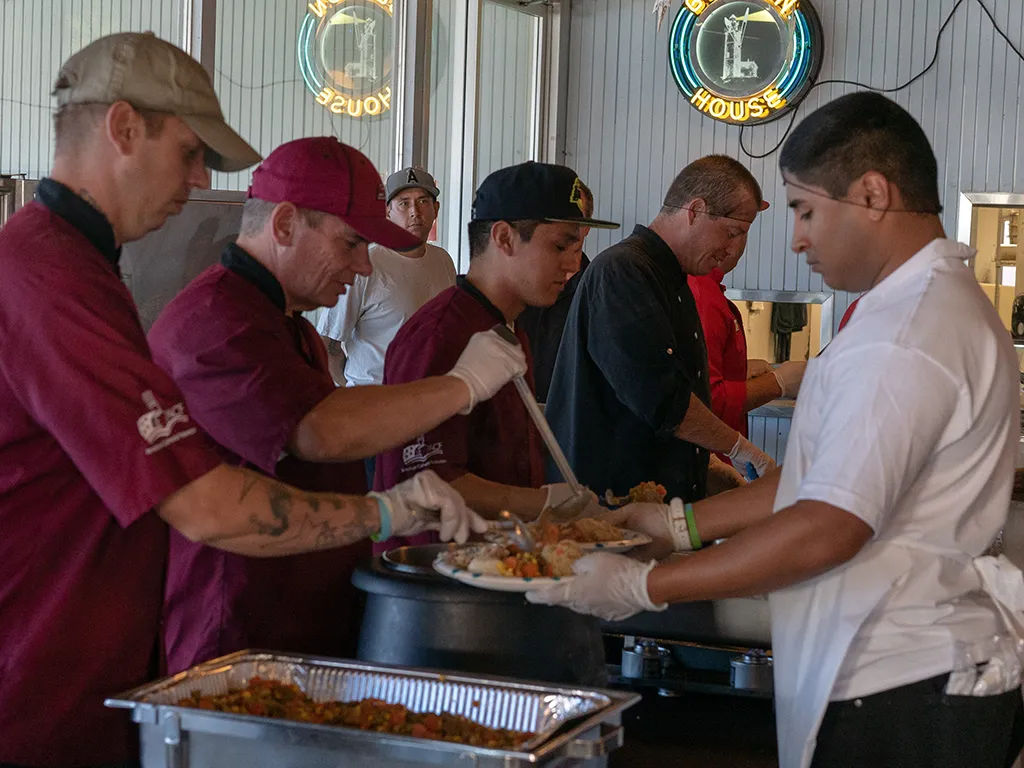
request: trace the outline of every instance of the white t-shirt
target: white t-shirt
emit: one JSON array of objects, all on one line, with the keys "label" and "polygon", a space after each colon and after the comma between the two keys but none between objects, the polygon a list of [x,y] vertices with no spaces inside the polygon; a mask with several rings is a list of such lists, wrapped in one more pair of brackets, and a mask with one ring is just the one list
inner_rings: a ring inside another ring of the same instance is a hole
[{"label": "white t-shirt", "polygon": [[335,306],[322,311],[317,323],[317,330],[322,335],[344,343],[347,357],[344,370],[347,386],[381,384],[383,377],[384,358],[388,346],[402,325],[424,304],[445,289],[455,284],[456,272],[452,259],[444,249],[428,243],[424,255],[419,258],[411,258],[379,245],[374,245],[368,250],[373,273],[368,277],[358,276]]},{"label": "white t-shirt", "polygon": [[[852,320],[821,356],[809,363],[795,411],[774,510],[805,500],[825,502],[856,515],[873,529],[875,540],[911,540],[923,547],[957,551],[973,557],[983,554],[1007,518],[1019,427],[1017,364],[1011,338],[963,260],[971,256],[970,248],[941,238],[928,245],[863,297]],[[832,692],[832,701],[864,696],[944,674],[952,669],[955,640],[971,643],[1003,629],[988,597],[976,590],[978,581],[963,560],[916,548],[909,550],[912,566],[862,625],[848,652]]]}]

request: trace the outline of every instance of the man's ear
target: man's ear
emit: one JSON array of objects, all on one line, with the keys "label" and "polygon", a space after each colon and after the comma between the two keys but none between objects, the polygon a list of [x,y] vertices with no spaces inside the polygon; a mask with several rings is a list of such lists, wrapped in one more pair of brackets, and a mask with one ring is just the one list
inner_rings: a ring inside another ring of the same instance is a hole
[{"label": "man's ear", "polygon": [[118,101],[111,105],[105,113],[104,122],[104,131],[108,140],[115,148],[118,153],[123,156],[134,154],[145,137],[145,120],[127,101]]},{"label": "man's ear", "polygon": [[273,209],[269,218],[269,224],[272,238],[277,245],[291,247],[294,243],[299,222],[300,212],[294,204],[286,201],[280,203]]},{"label": "man's ear", "polygon": [[853,186],[855,190],[859,185],[860,189],[850,195],[855,200],[859,197],[864,200],[869,213],[869,217],[874,221],[880,220],[888,210],[892,209],[895,203],[892,192],[892,188],[888,179],[882,174],[876,171],[867,171]]},{"label": "man's ear", "polygon": [[508,221],[495,221],[491,228],[491,237],[498,249],[508,256],[513,256],[515,242],[519,240],[519,235]]}]

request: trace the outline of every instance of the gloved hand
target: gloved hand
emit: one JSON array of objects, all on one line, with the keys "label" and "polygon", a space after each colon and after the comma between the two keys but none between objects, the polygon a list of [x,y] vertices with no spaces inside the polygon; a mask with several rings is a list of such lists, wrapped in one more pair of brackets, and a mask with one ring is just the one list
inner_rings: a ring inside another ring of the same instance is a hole
[{"label": "gloved hand", "polygon": [[668,519],[669,505],[660,503],[642,502],[635,502],[613,510],[608,510],[597,516],[602,520],[625,529],[648,535],[656,542],[668,545],[670,551],[675,549]]},{"label": "gloved hand", "polygon": [[563,519],[579,516],[591,517],[600,515],[608,510],[599,504],[598,496],[588,489],[584,488],[581,496],[574,498],[570,486],[566,483],[554,483],[542,487],[548,491],[544,508],[553,508],[558,507],[558,518]]},{"label": "gloved hand", "polygon": [[651,602],[647,589],[647,576],[657,563],[653,560],[643,563],[621,555],[606,553],[596,553],[581,558],[572,565],[576,578],[546,589],[526,592],[526,600],[535,604],[564,606],[579,613],[590,614],[608,621],[620,621],[643,611],[664,611],[668,604],[655,605]]},{"label": "gloved hand", "polygon": [[[459,543],[465,542],[471,531],[482,534],[488,530],[487,522],[468,508],[460,494],[430,470],[425,470],[382,493],[373,492],[367,495],[376,499],[381,506],[382,532],[385,536],[411,536],[427,530],[437,530],[443,541],[454,540]],[[390,516],[390,532],[384,518],[386,514]]]},{"label": "gloved hand", "polygon": [[738,435],[737,441],[727,455],[737,470],[749,480],[755,479],[752,475],[758,477],[775,468],[776,464],[767,454],[757,448],[741,435]]},{"label": "gloved hand", "polygon": [[788,398],[795,398],[798,394],[807,363],[803,361],[787,361],[770,370],[775,376],[781,391],[781,397]]},{"label": "gloved hand", "polygon": [[521,346],[512,345],[492,330],[473,334],[449,375],[461,379],[470,390],[470,405],[458,413],[466,415],[480,402],[491,398],[516,376],[525,374],[527,367],[525,354]]},{"label": "gloved hand", "polygon": [[748,359],[746,377],[748,379],[763,375],[771,371],[771,366],[766,360],[758,359]]},{"label": "gloved hand", "polygon": [[711,496],[745,485],[747,481],[736,468],[718,458],[716,454],[712,453],[709,462],[707,484],[707,496]]}]

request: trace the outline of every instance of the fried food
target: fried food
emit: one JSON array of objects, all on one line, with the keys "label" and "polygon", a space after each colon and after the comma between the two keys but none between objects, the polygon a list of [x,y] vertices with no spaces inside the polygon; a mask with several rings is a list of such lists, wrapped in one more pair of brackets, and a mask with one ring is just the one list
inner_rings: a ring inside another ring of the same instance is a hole
[{"label": "fried food", "polygon": [[512,545],[474,545],[452,548],[444,557],[451,566],[468,570],[477,573],[523,578],[543,578],[560,577],[572,575],[572,563],[585,554],[575,541],[558,541],[545,543],[538,541],[539,549],[534,552],[525,552]]},{"label": "fried food", "polygon": [[399,704],[389,704],[379,699],[369,698],[354,702],[315,702],[295,685],[253,677],[245,689],[233,689],[223,695],[203,696],[198,690],[178,702],[179,706],[229,713],[253,715],[311,723],[341,726],[498,749],[517,749],[535,734],[482,726],[462,716],[413,712]]}]

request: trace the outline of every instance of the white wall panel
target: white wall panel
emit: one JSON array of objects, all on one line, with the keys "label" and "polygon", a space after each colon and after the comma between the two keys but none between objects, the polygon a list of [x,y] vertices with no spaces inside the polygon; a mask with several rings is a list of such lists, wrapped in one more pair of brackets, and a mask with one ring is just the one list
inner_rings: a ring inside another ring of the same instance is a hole
[{"label": "white wall panel", "polygon": [[50,95],[60,64],[73,53],[103,35],[124,31],[153,31],[158,37],[182,45],[182,0],[43,0],[36,2],[5,0],[0,3],[0,174],[24,174],[30,178],[40,178],[50,170],[53,151],[52,119],[55,103]]}]

